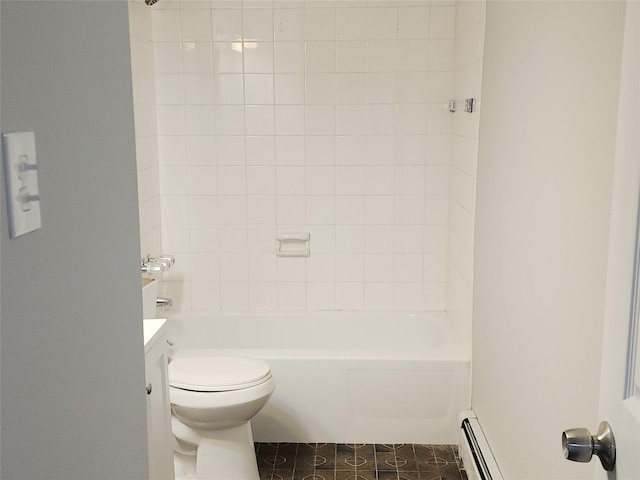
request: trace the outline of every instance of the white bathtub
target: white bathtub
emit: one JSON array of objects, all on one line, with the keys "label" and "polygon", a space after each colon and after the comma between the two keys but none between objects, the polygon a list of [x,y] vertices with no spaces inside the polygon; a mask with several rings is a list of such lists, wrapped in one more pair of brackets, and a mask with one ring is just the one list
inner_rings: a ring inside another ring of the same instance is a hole
[{"label": "white bathtub", "polygon": [[470,408],[469,381],[469,354],[456,336],[444,312],[405,313],[401,312],[329,312],[253,313],[187,312],[169,314],[167,337],[174,345],[174,356],[239,355],[264,359],[269,363],[276,381],[276,389],[268,404],[252,421],[254,440],[262,442],[425,443],[456,443],[458,434],[457,416],[460,411]]}]

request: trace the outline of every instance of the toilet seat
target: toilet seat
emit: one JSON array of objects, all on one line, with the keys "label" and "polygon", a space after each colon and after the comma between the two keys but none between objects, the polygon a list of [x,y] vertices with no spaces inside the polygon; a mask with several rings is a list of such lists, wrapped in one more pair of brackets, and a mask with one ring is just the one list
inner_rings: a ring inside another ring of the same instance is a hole
[{"label": "toilet seat", "polygon": [[208,356],[210,357],[193,357],[189,358],[183,357],[174,359],[169,365],[169,383],[171,387],[197,392],[224,392],[240,390],[259,385],[271,378],[270,366],[265,362],[257,359],[238,357]]}]

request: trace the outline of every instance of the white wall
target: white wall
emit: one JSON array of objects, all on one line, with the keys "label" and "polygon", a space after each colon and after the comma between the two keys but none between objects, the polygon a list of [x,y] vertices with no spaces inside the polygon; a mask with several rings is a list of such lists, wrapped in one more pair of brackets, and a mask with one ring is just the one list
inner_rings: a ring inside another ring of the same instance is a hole
[{"label": "white wall", "polygon": [[[449,2],[433,6],[428,2],[361,3],[357,2],[233,2],[205,2],[160,2],[152,8],[163,250],[176,255],[177,265],[165,279],[166,293],[182,308],[277,310],[282,309],[446,309],[448,267],[448,202],[452,120],[445,104],[452,95],[456,27],[455,6]],[[275,258],[275,232],[310,231],[312,256],[308,259]]]},{"label": "white wall", "polygon": [[562,459],[559,434],[568,427],[597,425],[600,361],[611,190],[615,141],[624,9],[623,2],[491,2],[487,4],[486,33],[478,173],[475,256],[473,405],[506,478],[510,480],[592,478],[594,464],[576,464]]},{"label": "white wall", "polygon": [[1,74],[2,131],[35,131],[40,192],[42,199],[42,228],[17,239],[8,239],[4,184],[0,181],[2,300],[1,325],[2,409],[0,436],[2,445],[1,476],[8,479],[147,479],[146,407],[140,297],[139,248],[127,11],[125,2],[16,2],[2,1]]}]

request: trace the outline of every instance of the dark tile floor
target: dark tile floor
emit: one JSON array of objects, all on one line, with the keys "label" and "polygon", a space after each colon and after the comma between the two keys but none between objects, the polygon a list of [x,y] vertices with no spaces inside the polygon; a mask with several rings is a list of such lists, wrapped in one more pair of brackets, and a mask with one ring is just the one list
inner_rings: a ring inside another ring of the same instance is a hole
[{"label": "dark tile floor", "polygon": [[261,480],[468,480],[458,457],[457,445],[392,444],[278,443],[256,443],[256,451],[259,471]]}]

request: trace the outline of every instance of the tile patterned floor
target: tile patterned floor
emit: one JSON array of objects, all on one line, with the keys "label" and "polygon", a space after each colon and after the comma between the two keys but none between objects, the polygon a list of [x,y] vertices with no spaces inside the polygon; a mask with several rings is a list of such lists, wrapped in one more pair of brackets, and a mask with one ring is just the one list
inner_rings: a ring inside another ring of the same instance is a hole
[{"label": "tile patterned floor", "polygon": [[256,452],[261,480],[468,480],[461,465],[456,445],[386,444],[375,444],[293,443],[256,443]]}]

